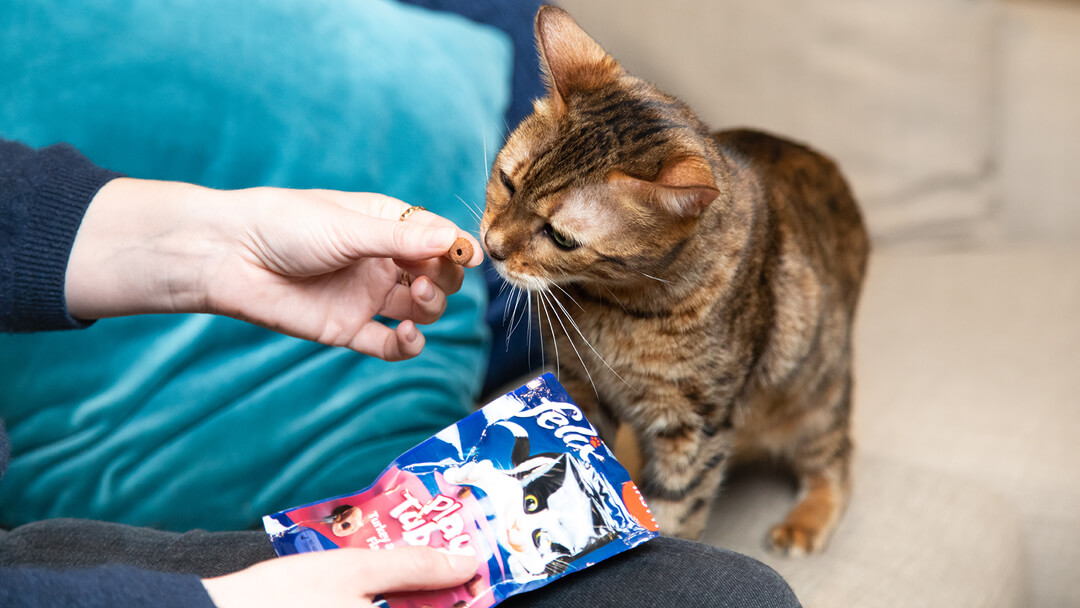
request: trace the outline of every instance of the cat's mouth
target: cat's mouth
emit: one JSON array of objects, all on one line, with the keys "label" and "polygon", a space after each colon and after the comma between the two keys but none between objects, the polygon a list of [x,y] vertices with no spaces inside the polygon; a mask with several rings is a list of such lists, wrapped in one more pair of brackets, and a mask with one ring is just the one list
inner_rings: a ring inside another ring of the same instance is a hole
[{"label": "cat's mouth", "polygon": [[510,270],[505,262],[497,260],[493,260],[493,265],[496,270],[510,285],[530,292],[545,291],[551,287],[552,283],[546,279],[532,275],[523,274]]}]

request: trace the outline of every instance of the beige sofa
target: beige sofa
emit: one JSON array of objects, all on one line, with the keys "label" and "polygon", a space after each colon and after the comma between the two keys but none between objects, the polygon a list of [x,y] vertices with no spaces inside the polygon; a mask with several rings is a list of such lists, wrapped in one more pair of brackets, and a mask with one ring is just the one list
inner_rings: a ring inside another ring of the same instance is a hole
[{"label": "beige sofa", "polygon": [[713,514],[706,540],[759,558],[783,573],[807,607],[1080,607],[1080,449],[1080,248],[1042,248],[980,253],[882,253],[874,257],[858,321],[855,435],[858,447],[854,498],[826,553],[800,560],[773,556],[765,551],[762,540],[769,525],[780,519],[794,500],[794,485],[783,476],[762,471],[749,471],[729,484]]},{"label": "beige sofa", "polygon": [[763,127],[811,143],[840,161],[861,203],[876,244],[857,328],[855,496],[826,554],[802,559],[777,558],[763,551],[762,536],[793,502],[793,484],[782,475],[754,472],[729,483],[711,521],[707,540],[762,558],[787,577],[807,607],[1080,607],[1080,267],[1080,0],[912,0],[906,3],[853,0],[557,0],[628,69],[688,101],[710,125]]}]

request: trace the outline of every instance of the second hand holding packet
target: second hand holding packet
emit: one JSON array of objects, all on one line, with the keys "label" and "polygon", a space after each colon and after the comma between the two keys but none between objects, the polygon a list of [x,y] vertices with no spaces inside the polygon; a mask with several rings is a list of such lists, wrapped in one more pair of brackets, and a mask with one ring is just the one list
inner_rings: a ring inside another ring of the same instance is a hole
[{"label": "second hand holding packet", "polygon": [[410,545],[425,545],[447,552],[476,557],[480,564],[477,575],[466,584],[452,589],[386,595],[377,599],[377,605],[389,608],[487,608],[515,594],[528,591],[655,538],[658,527],[635,484],[552,374],[546,374],[496,400],[401,455],[368,489],[264,516],[264,526],[279,556],[348,546],[379,550]]}]

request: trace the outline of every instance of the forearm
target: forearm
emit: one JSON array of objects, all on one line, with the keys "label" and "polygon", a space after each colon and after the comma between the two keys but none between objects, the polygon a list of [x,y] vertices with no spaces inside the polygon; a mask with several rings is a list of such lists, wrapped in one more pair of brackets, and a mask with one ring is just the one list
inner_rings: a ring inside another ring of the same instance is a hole
[{"label": "forearm", "polygon": [[207,311],[204,277],[224,254],[233,208],[218,201],[221,192],[184,183],[119,178],[105,185],[95,196],[86,213],[72,248],[66,276],[66,299],[69,312],[77,318],[94,319],[134,314]]},{"label": "forearm", "polygon": [[[235,317],[290,335],[393,360],[416,356],[425,341],[415,325],[433,323],[446,308],[446,296],[459,290],[465,271],[445,256],[458,238],[469,240],[474,254],[464,265],[476,266],[482,259],[478,242],[448,220],[424,211],[403,222],[407,203],[380,194],[270,188],[222,191],[182,183],[119,178],[98,189],[90,204],[61,225],[81,223],[75,235],[68,225],[68,241],[45,251],[65,273],[52,277],[55,305],[74,328],[78,321],[135,314],[207,312]],[[401,321],[396,327],[383,324],[379,317]],[[19,277],[28,264],[10,266]],[[16,219],[11,225],[20,230],[24,228]],[[25,330],[48,328],[30,324]],[[51,229],[42,217],[43,230]],[[415,280],[402,280],[403,272]]]},{"label": "forearm", "polygon": [[[176,183],[123,178],[104,186],[90,205],[71,252],[66,291],[69,311],[82,319],[147,313],[202,312],[228,315],[291,335],[396,361],[417,355],[425,342],[416,325],[434,322],[446,307],[446,296],[460,289],[464,269],[445,258],[450,246],[465,234],[451,222],[428,213],[415,214],[408,222],[399,220],[408,204],[379,194],[269,188],[223,191]],[[376,319],[380,316],[403,322],[390,327]],[[469,265],[479,264],[482,256],[477,245]],[[402,272],[408,272],[415,280],[401,281]]]}]

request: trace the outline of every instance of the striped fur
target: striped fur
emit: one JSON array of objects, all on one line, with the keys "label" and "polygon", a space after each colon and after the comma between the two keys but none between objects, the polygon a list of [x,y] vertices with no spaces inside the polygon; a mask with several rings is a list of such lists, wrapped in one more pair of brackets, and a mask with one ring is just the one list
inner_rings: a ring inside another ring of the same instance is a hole
[{"label": "striped fur", "polygon": [[821,551],[844,508],[849,492],[852,326],[869,247],[859,210],[839,171],[830,160],[807,147],[755,131],[741,130],[711,134],[684,103],[629,75],[561,10],[545,6],[537,16],[537,40],[548,80],[548,94],[511,135],[493,165],[480,236],[490,258],[511,284],[528,291],[529,304],[564,384],[610,442],[621,424],[631,428],[644,462],[637,478],[667,534],[693,538],[700,534],[725,471],[732,462],[764,455],[790,463],[801,482],[800,503],[767,536],[774,549],[791,554]]}]

